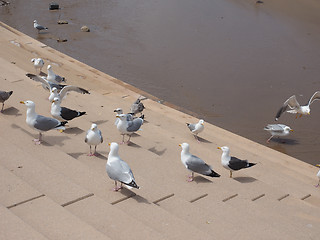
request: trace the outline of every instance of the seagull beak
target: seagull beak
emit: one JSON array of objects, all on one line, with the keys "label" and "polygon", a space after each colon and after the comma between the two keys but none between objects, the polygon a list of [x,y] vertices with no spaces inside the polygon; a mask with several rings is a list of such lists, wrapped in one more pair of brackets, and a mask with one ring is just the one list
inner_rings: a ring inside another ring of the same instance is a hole
[{"label": "seagull beak", "polygon": [[109,147],[111,144],[112,143],[108,143]]},{"label": "seagull beak", "polygon": [[221,147],[218,147],[216,148],[221,150]]},{"label": "seagull beak", "polygon": [[289,130],[292,132],[295,130],[291,129]]},{"label": "seagull beak", "polygon": [[315,166],[320,168],[320,164],[318,164]]},{"label": "seagull beak", "polygon": [[20,101],[21,104],[25,104],[25,102],[24,101]]},{"label": "seagull beak", "polygon": [[181,146],[181,144],[178,145]]},{"label": "seagull beak", "polygon": [[310,115],[310,112],[306,113],[309,115]]},{"label": "seagull beak", "polygon": [[116,118],[121,118],[118,116],[116,116]]}]

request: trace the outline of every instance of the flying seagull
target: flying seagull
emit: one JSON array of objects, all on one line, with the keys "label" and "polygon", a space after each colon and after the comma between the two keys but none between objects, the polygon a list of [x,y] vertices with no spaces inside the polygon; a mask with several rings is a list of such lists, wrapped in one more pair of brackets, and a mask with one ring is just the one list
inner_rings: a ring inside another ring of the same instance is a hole
[{"label": "flying seagull", "polygon": [[34,20],[34,28],[38,30],[38,34],[41,30],[48,30],[48,28],[43,26],[39,24],[38,24],[37,20]]},{"label": "flying seagull", "polygon": [[0,112],[2,113],[4,108],[4,102],[9,99],[10,96],[12,95],[13,91],[5,92],[7,91],[1,91],[0,89],[0,103],[2,103],[2,107]]},{"label": "flying seagull", "polygon": [[204,120],[202,119],[200,119],[198,123],[193,124],[187,123],[186,124],[189,129],[194,135],[198,142],[199,142],[198,135],[200,133],[204,130]]},{"label": "flying seagull", "polygon": [[53,72],[52,67],[53,66],[49,65],[47,67],[48,74],[47,75],[47,80],[55,83],[60,84],[62,82],[66,82],[66,81],[65,77],[62,77],[58,75]]},{"label": "flying seagull", "polygon": [[65,130],[65,129],[64,125],[68,122],[66,121],[60,122],[59,120],[52,118],[47,117],[40,115],[38,115],[35,111],[35,103],[29,100],[25,101],[20,101],[21,104],[25,104],[27,107],[26,119],[26,123],[32,128],[38,131],[39,133],[39,139],[34,139],[35,144],[41,144],[42,139],[42,132],[48,131],[53,129],[62,130],[60,131]]},{"label": "flying seagull", "polygon": [[310,106],[315,100],[319,100],[320,98],[320,91],[316,91],[309,100],[308,104],[301,106],[298,102],[295,95],[292,96],[284,102],[283,106],[280,108],[276,115],[275,120],[278,121],[278,120],[282,114],[283,113],[286,111],[293,114],[296,114],[296,119],[300,113],[300,117],[303,115],[310,115]]},{"label": "flying seagull", "polygon": [[85,89],[75,86],[69,85],[65,85],[58,93],[58,89],[55,87],[53,87],[50,91],[49,101],[52,102],[54,98],[59,98],[60,102],[62,102],[62,101],[68,92],[72,91],[77,92],[83,94],[90,94],[90,92]]},{"label": "flying seagull", "polygon": [[37,72],[37,70],[38,68],[41,74],[42,67],[44,66],[44,60],[40,58],[33,58],[32,57],[31,62],[33,62],[34,67],[36,70],[36,74]]},{"label": "flying seagull", "polygon": [[181,156],[181,160],[184,166],[190,171],[191,171],[191,175],[187,177],[189,182],[193,181],[194,177],[194,172],[207,176],[216,177],[220,177],[220,175],[212,170],[212,168],[201,159],[198,157],[189,153],[189,144],[187,143],[183,143],[178,145],[182,147]]},{"label": "flying seagull", "polygon": [[68,85],[64,85],[50,81],[47,80],[46,77],[41,76],[29,73],[27,73],[26,76],[33,80],[37,82],[41,82],[42,83],[42,87],[47,90],[51,91],[51,89],[55,87],[56,88],[60,91],[63,87],[67,86]]},{"label": "flying seagull", "polygon": [[290,127],[283,124],[269,124],[263,129],[267,131],[271,134],[270,138],[267,141],[267,143],[269,143],[271,139],[275,136],[285,136],[289,135],[290,132],[293,131]]},{"label": "flying seagull", "polygon": [[253,166],[257,164],[255,163],[250,163],[246,160],[242,160],[235,157],[231,157],[229,147],[225,146],[217,148],[220,149],[223,151],[221,158],[221,160],[222,166],[230,171],[230,178],[232,178],[232,172],[235,171],[245,168],[248,168]]},{"label": "flying seagull", "polygon": [[55,118],[62,121],[64,120],[68,120],[69,121],[77,117],[79,117],[85,114],[86,114],[86,112],[82,112],[70,109],[65,107],[61,107],[60,104],[60,99],[58,98],[54,98],[53,102],[52,100],[51,111],[51,115]]},{"label": "flying seagull", "polygon": [[116,116],[118,119],[119,117],[119,121],[117,124],[117,128],[123,136],[122,143],[122,144],[126,143],[124,141],[124,136],[128,134],[129,138],[127,142],[126,141],[127,145],[130,141],[131,135],[135,132],[139,130],[143,123],[143,116],[132,120],[128,120],[126,114],[121,114]]},{"label": "flying seagull", "polygon": [[[315,187],[319,187],[320,185],[320,170],[319,170],[316,176],[319,178],[318,184],[316,185],[315,186]],[[320,164],[315,165],[320,168]]]},{"label": "flying seagull", "polygon": [[[118,153],[119,149],[119,145],[117,143],[113,142],[109,143],[110,149],[110,151],[108,155],[108,159],[106,165],[106,171],[108,175],[111,179],[115,181],[115,186],[114,191],[118,191],[122,188],[122,184],[125,184],[129,189],[134,188],[140,189],[138,188],[140,187],[136,184],[134,176],[132,172],[132,171],[127,163],[121,159]],[[121,183],[119,187],[118,186],[117,182]]]},{"label": "flying seagull", "polygon": [[[101,131],[98,129],[97,124],[93,123],[91,126],[91,127],[87,132],[85,139],[85,143],[87,143],[90,147],[90,153],[87,155],[90,156],[96,156],[96,149],[99,144],[103,143],[103,139]],[[93,144],[95,147],[94,151],[92,154],[91,147]]]},{"label": "flying seagull", "polygon": [[142,116],[142,112],[145,108],[144,105],[141,101],[140,97],[131,105],[130,109],[130,113],[133,115],[136,115],[137,113],[141,113]]}]

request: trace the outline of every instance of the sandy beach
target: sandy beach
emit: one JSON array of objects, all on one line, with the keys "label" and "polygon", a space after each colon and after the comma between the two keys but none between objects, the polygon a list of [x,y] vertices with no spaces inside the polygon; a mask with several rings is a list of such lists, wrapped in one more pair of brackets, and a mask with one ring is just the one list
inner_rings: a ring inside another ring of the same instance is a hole
[{"label": "sandy beach", "polygon": [[[295,119],[294,115],[286,114],[281,117],[280,122],[294,128],[294,133],[282,140],[275,139],[266,145],[266,139],[270,136],[263,129],[268,123],[274,123],[274,116],[285,100],[292,95],[296,95],[298,100],[303,104],[307,102],[311,95],[320,88],[319,47],[320,31],[318,27],[320,22],[319,5],[314,1],[264,1],[260,5],[254,1],[182,1],[107,1],[96,1],[90,4],[86,1],[78,1],[74,4],[67,1],[59,1],[61,10],[48,12],[49,1],[33,1],[26,5],[21,1],[11,1],[11,4],[0,8],[0,20],[36,39],[87,64],[155,96],[163,102],[177,106],[208,122],[312,164],[318,163],[320,151],[319,133],[320,103],[313,103],[311,116]],[[32,23],[35,18],[44,25],[48,27],[50,31],[39,34],[33,29]],[[81,25],[88,25],[91,29],[90,33],[79,32]],[[55,23],[60,19],[69,21],[69,25],[59,25]],[[66,43],[57,43],[57,38],[68,39]]]}]

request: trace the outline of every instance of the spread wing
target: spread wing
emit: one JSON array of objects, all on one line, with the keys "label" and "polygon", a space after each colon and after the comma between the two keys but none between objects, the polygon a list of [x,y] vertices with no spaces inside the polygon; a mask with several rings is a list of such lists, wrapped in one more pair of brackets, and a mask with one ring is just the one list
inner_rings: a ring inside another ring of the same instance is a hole
[{"label": "spread wing", "polygon": [[43,86],[47,89],[51,91],[52,88],[55,87],[59,90],[60,90],[67,85],[56,84],[52,82],[49,81],[43,77],[33,74],[29,73],[27,73],[26,76],[33,80],[37,82],[41,82]]},{"label": "spread wing", "polygon": [[276,115],[275,120],[277,121],[282,114],[283,113],[289,109],[289,108],[292,109],[296,109],[300,108],[300,104],[297,102],[296,97],[294,94],[293,96],[292,96],[284,102],[283,106],[279,109]]},{"label": "spread wing", "polygon": [[320,91],[317,91],[317,93],[316,91],[310,99],[308,103],[309,107],[315,100],[320,100]]},{"label": "spread wing", "polygon": [[87,92],[87,90],[76,86],[68,85],[69,86],[64,86],[60,92],[60,98],[63,99],[64,97],[67,93],[67,92],[72,91],[73,91],[83,94],[90,94],[88,90]]}]

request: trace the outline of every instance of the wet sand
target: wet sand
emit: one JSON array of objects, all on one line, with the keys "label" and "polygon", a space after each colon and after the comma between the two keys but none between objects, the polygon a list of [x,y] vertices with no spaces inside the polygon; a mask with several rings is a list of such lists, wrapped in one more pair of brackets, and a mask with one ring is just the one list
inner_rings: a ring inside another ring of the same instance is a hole
[{"label": "wet sand", "polygon": [[[303,105],[315,91],[320,90],[320,53],[319,4],[308,1],[266,1],[262,4],[257,4],[253,1],[236,2],[231,0],[203,1],[145,1],[141,0],[111,1],[87,1],[81,0],[74,3],[67,1],[58,1],[61,7],[60,11],[48,11],[49,1],[32,0],[27,4],[22,1],[11,1],[10,5],[0,8],[0,20],[38,40],[89,65],[152,94],[163,100],[182,107],[193,112],[198,116],[216,125],[312,164],[319,163],[320,143],[320,127],[318,123],[320,116],[320,102],[313,103],[310,116],[297,119],[292,115],[284,113],[279,122],[290,126],[294,131],[284,142],[276,140],[268,144],[264,141],[270,136],[262,129],[266,124],[273,123],[275,114],[283,102],[294,93]],[[50,30],[39,35],[34,29],[32,22],[36,19]],[[79,32],[82,25],[87,25],[92,29],[90,33]],[[68,25],[56,25],[58,19],[69,21]],[[69,40],[64,43],[57,43],[56,38],[65,38]]]}]

